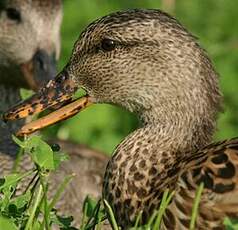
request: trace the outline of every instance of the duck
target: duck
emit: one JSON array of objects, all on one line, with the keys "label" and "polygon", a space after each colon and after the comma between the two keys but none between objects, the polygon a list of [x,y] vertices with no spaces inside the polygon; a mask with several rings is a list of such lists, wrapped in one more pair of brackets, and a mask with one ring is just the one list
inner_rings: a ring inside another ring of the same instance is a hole
[{"label": "duck", "polygon": [[[41,87],[56,75],[56,64],[60,54],[60,30],[62,18],[62,2],[59,0],[41,1],[43,0],[21,1],[8,0],[0,3],[0,91],[1,95],[0,110],[0,114],[21,100],[20,88],[31,89],[35,91]],[[57,139],[50,142],[50,144],[57,143],[61,145],[61,150],[67,153],[70,157],[69,161],[63,163],[60,170],[51,175],[51,191],[48,198],[52,197],[65,176],[75,173],[75,179],[73,179],[56,206],[59,214],[66,216],[75,216],[74,221],[74,226],[79,226],[82,218],[77,214],[82,212],[83,205],[85,198],[89,195],[97,199],[100,195],[104,172],[108,158],[105,154],[87,147],[83,145]],[[12,139],[12,134],[27,122],[24,119],[20,121],[3,123],[0,119],[0,178],[12,172],[17,155],[18,147]],[[34,167],[30,158],[25,154],[22,158],[19,167],[20,172],[24,172]],[[26,186],[30,181],[30,177],[23,185],[19,186],[19,193],[25,190]],[[30,121],[31,117],[26,120]]]},{"label": "duck", "polygon": [[[1,96],[0,111],[1,115],[10,106],[21,100],[20,92],[20,88],[26,88],[36,90],[42,86],[54,76],[56,72],[56,61],[59,57],[60,47],[60,38],[61,10],[61,5],[59,5],[59,1],[50,1],[48,5],[36,0],[23,2],[19,1],[8,0],[2,2],[0,6],[0,74],[1,72],[0,87]],[[22,124],[18,124],[17,122],[4,124],[1,121],[1,130],[0,128],[1,137],[0,152],[14,155],[16,152],[16,146],[9,136],[13,132],[19,128]],[[52,12],[52,17],[51,15],[48,22],[46,19],[46,12],[44,15],[44,9],[47,12]],[[53,2],[57,3],[54,9],[52,6]]]},{"label": "duck", "polygon": [[[116,105],[136,114],[140,122],[140,127],[126,137],[115,149],[106,167],[103,184],[102,196],[111,206],[118,224],[123,229],[127,229],[133,226],[137,217],[141,213],[140,225],[146,224],[154,211],[159,209],[163,194],[167,190],[175,192],[164,214],[161,225],[161,229],[189,229],[193,203],[197,189],[202,182],[204,188],[202,193],[195,225],[195,229],[225,229],[223,222],[225,217],[237,217],[238,203],[238,138],[213,143],[212,139],[216,127],[217,117],[222,108],[222,95],[219,85],[219,76],[206,52],[199,44],[197,40],[177,19],[158,9],[132,9],[112,13],[94,21],[82,32],[74,45],[72,53],[67,64],[59,74],[44,87],[29,99],[20,103],[5,113],[5,119],[18,119],[28,115],[28,110],[33,114],[58,104],[67,99],[71,98],[77,89],[82,88],[88,93],[77,101],[82,100],[77,112],[90,105],[104,103]],[[34,128],[35,124],[30,123],[30,127]]]}]

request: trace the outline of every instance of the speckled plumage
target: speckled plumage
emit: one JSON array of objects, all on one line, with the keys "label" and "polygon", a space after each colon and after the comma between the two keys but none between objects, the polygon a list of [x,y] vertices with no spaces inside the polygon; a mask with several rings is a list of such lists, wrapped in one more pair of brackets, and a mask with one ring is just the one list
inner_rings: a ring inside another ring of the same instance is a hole
[{"label": "speckled plumage", "polygon": [[[218,83],[218,75],[206,53],[199,45],[196,40],[177,20],[158,10],[131,10],[122,12],[113,13],[95,21],[87,27],[76,42],[69,62],[56,79],[51,81],[42,91],[12,110],[12,114],[16,115],[20,109],[29,106],[36,101],[44,106],[50,106],[53,97],[60,101],[62,89],[70,82],[73,87],[67,89],[66,96],[72,95],[72,88],[76,86],[85,88],[92,102],[99,103],[109,103],[121,106],[138,115],[142,126],[124,139],[116,148],[111,159],[108,163],[104,179],[103,196],[108,201],[114,211],[117,222],[124,230],[132,226],[138,214],[142,211],[142,224],[147,222],[154,210],[159,208],[162,195],[165,189],[175,190],[175,194],[163,218],[161,229],[189,229],[192,205],[198,185],[203,181],[204,187],[195,229],[224,229],[223,220],[225,216],[237,217],[238,199],[237,189],[238,155],[238,138],[208,145],[211,141],[216,125],[216,117],[221,108],[221,95]],[[50,102],[41,103],[43,98],[49,98]]]},{"label": "speckled plumage", "polygon": [[[83,86],[96,103],[112,103],[123,107],[137,114],[141,121],[141,127],[128,136],[116,149],[107,167],[104,180],[103,197],[108,200],[114,211],[118,222],[124,229],[132,225],[140,211],[143,211],[142,222],[145,223],[152,214],[154,209],[158,209],[163,191],[167,188],[176,190],[176,194],[165,215],[162,228],[171,229],[188,229],[193,199],[199,183],[204,182],[205,186],[196,229],[223,229],[223,219],[225,215],[236,216],[237,194],[236,189],[237,173],[230,173],[237,165],[238,140],[236,139],[208,147],[198,152],[211,142],[216,124],[216,117],[221,108],[221,95],[218,83],[218,75],[206,53],[199,45],[196,40],[177,20],[158,10],[131,10],[111,14],[100,19],[89,25],[76,43],[70,60],[65,70],[79,86]],[[101,44],[104,38],[113,40],[117,45],[112,51],[106,51],[102,49]],[[231,203],[227,202],[229,195]]]}]

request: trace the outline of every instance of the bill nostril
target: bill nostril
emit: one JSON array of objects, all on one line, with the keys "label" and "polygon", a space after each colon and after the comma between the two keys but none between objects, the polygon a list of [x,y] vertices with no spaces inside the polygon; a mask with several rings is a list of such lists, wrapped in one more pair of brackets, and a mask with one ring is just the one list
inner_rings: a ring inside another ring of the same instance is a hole
[{"label": "bill nostril", "polygon": [[44,71],[47,71],[47,65],[46,65],[41,57],[40,56],[37,60],[37,64],[39,68],[40,69]]},{"label": "bill nostril", "polygon": [[38,50],[40,51],[37,51],[33,59],[33,63],[34,61],[36,65],[36,69],[37,68],[43,71],[47,71],[47,65],[51,63],[49,63],[50,61],[50,59],[48,54],[43,50]]}]

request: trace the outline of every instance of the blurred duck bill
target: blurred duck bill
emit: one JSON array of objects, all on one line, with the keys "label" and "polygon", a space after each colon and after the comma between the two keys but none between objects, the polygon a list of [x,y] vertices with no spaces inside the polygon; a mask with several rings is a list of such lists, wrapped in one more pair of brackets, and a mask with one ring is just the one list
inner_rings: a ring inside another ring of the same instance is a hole
[{"label": "blurred duck bill", "polygon": [[21,102],[12,108],[10,108],[3,116],[4,121],[20,119],[28,116],[36,114],[48,108],[59,105],[66,104],[66,106],[64,106],[54,112],[28,124],[24,126],[18,131],[17,135],[21,136],[29,134],[50,125],[66,119],[73,116],[84,108],[91,104],[91,100],[89,96],[83,97],[72,102],[72,97],[75,92],[78,88],[76,82],[70,77],[66,71],[63,71],[52,80],[50,80],[46,86],[39,90],[40,91],[29,98]]}]

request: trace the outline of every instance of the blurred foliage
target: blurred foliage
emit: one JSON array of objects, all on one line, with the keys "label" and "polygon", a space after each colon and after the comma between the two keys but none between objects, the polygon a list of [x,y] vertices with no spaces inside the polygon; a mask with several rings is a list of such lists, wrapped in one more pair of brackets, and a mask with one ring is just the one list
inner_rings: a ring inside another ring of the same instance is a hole
[{"label": "blurred foliage", "polygon": [[[66,187],[73,177],[73,175],[70,175],[64,178],[55,191],[55,193],[50,201],[48,198],[49,177],[50,173],[58,169],[61,162],[66,160],[69,158],[63,153],[59,152],[59,150],[43,141],[40,136],[33,136],[22,141],[14,136],[13,139],[20,148],[20,149],[11,174],[7,175],[0,179],[0,230],[14,230],[25,229],[23,230],[57,229],[72,230],[71,222],[74,221],[72,217],[59,216],[56,209],[54,207],[56,203],[61,196]],[[19,163],[21,158],[24,154],[28,154],[34,165],[32,169],[25,172],[19,172]],[[25,186],[21,187],[25,182]]]},{"label": "blurred foliage", "polygon": [[[238,20],[236,20],[238,13],[238,2],[233,0],[194,0],[192,1],[184,0],[122,0],[118,1],[114,0],[64,0],[64,18],[62,28],[62,52],[59,64],[60,69],[65,65],[70,55],[74,43],[83,29],[93,20],[114,11],[131,8],[158,8],[166,11],[173,15],[195,35],[199,38],[201,44],[207,50],[215,65],[220,75],[221,88],[224,94],[224,113],[220,115],[218,129],[215,139],[218,139],[238,136],[238,101],[236,94],[238,87],[238,29]],[[134,116],[119,108],[107,105],[95,105],[75,117],[60,124],[47,129],[44,134],[49,137],[57,137],[71,140],[78,143],[84,143],[90,146],[108,153],[112,152],[114,147],[132,130],[137,126],[137,121]]]}]

